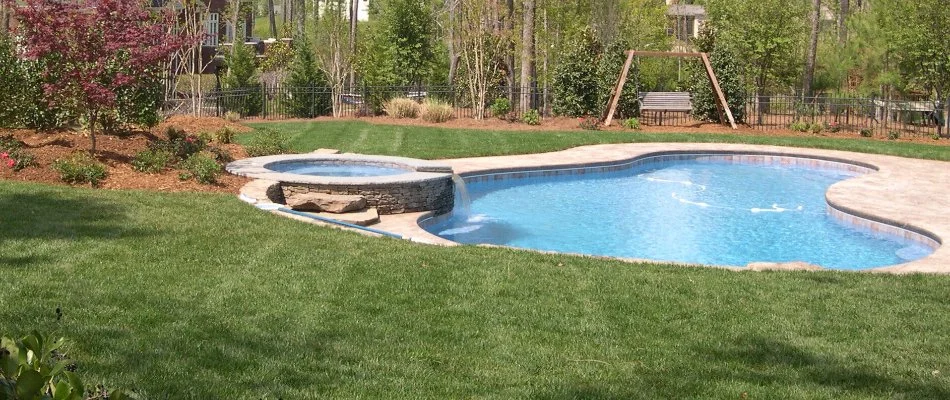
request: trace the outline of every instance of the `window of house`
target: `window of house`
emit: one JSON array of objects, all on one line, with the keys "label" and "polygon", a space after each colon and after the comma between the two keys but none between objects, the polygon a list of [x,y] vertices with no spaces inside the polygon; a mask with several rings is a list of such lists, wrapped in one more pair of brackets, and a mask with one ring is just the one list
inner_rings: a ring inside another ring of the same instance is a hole
[{"label": "window of house", "polygon": [[206,46],[218,46],[219,22],[219,13],[210,13],[206,21],[205,32],[208,35],[205,39],[203,44]]}]

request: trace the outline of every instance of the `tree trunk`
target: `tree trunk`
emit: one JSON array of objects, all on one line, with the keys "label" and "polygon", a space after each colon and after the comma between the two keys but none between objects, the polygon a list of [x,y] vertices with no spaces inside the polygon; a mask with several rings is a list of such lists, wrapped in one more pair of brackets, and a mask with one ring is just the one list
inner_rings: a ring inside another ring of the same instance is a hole
[{"label": "tree trunk", "polygon": [[[275,9],[274,0],[268,0],[267,3],[268,11],[267,9],[268,15],[268,19],[271,37],[273,38],[277,38],[277,29],[275,15]],[[286,7],[286,0],[285,2],[285,9]]]},{"label": "tree trunk", "polygon": [[448,17],[448,26],[446,38],[446,43],[449,60],[448,80],[447,84],[452,87],[455,82],[455,77],[458,65],[458,56],[455,44],[456,37],[455,32],[455,26],[456,0],[445,0],[445,6]]},{"label": "tree trunk", "polygon": [[534,0],[523,0],[523,19],[522,42],[520,83],[521,87],[521,107],[523,112],[534,106],[531,103],[531,96],[533,84],[532,73],[534,69],[534,35],[535,13],[535,4]]},{"label": "tree trunk", "polygon": [[89,126],[90,148],[90,154],[95,156],[97,149],[97,145],[95,131],[95,126],[97,122],[97,112],[90,112],[89,117]]},{"label": "tree trunk", "polygon": [[[508,86],[508,97],[510,102],[514,104],[514,94],[516,83],[514,77],[514,55],[515,47],[514,40],[508,40],[508,44],[506,47],[506,52],[505,61],[507,65],[506,70],[506,79]],[[507,0],[507,16],[505,19],[505,35],[514,35],[514,0]],[[524,104],[519,107],[523,108]]]},{"label": "tree trunk", "polygon": [[292,3],[293,11],[294,33],[296,39],[299,40],[304,36],[307,10],[305,0],[293,0]]},{"label": "tree trunk", "polygon": [[804,76],[802,90],[802,98],[812,96],[812,87],[814,76],[818,39],[820,24],[821,0],[814,0],[812,13],[810,41],[807,51]]},{"label": "tree trunk", "polygon": [[[349,49],[351,56],[355,55],[356,51],[357,22],[358,18],[358,8],[359,0],[350,0],[350,15],[349,19],[350,24]],[[355,86],[355,72],[351,69],[349,73],[349,82],[350,91]]]},{"label": "tree trunk", "polygon": [[848,16],[850,12],[850,0],[840,0],[840,6],[838,18],[838,39],[839,43],[843,45],[847,43],[847,38],[848,34],[846,22]]}]

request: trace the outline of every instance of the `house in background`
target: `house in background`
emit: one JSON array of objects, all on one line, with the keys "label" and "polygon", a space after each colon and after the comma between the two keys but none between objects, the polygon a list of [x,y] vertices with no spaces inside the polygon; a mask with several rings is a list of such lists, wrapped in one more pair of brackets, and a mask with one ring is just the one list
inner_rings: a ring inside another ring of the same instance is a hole
[{"label": "house in background", "polygon": [[[201,48],[201,58],[200,62],[203,67],[202,73],[215,73],[221,66],[223,62],[220,57],[216,58],[222,47],[231,45],[237,37],[243,37],[246,43],[254,47],[259,53],[263,52],[262,40],[251,37],[254,21],[252,1],[248,0],[240,0],[242,10],[235,27],[228,19],[229,0],[208,0],[207,7],[207,15],[198,18],[204,20],[204,30],[205,36]],[[183,8],[178,0],[150,0],[152,8],[158,8],[173,7],[180,12]]]},{"label": "house in background", "polygon": [[675,0],[666,0],[667,6],[667,15],[670,21],[669,35],[675,38],[676,43],[674,47],[680,50],[688,50],[691,46],[693,39],[697,38],[700,30],[707,18],[706,10],[703,6],[695,4],[684,4],[693,2],[689,1]]}]

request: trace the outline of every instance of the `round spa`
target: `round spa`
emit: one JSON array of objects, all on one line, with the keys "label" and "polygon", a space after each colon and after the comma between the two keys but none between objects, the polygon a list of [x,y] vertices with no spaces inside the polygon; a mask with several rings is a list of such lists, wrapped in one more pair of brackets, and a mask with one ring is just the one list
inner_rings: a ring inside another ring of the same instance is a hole
[{"label": "round spa", "polygon": [[379,214],[394,214],[410,212],[433,211],[437,214],[449,212],[454,206],[454,186],[451,167],[437,162],[400,157],[353,154],[311,154],[279,155],[249,158],[229,163],[226,168],[228,172],[242,176],[279,182],[279,191],[267,194],[274,203],[285,203],[285,199],[295,195],[310,193],[320,193],[338,195],[358,195],[364,197],[368,206],[376,208]]}]

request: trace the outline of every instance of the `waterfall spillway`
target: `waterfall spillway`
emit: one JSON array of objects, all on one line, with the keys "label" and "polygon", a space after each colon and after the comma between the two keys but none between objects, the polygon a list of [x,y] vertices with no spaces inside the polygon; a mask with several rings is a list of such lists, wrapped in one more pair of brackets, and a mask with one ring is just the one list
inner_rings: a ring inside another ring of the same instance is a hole
[{"label": "waterfall spillway", "polygon": [[455,206],[453,211],[458,214],[469,215],[471,211],[471,200],[463,178],[456,174],[452,174],[452,179],[455,189]]}]

